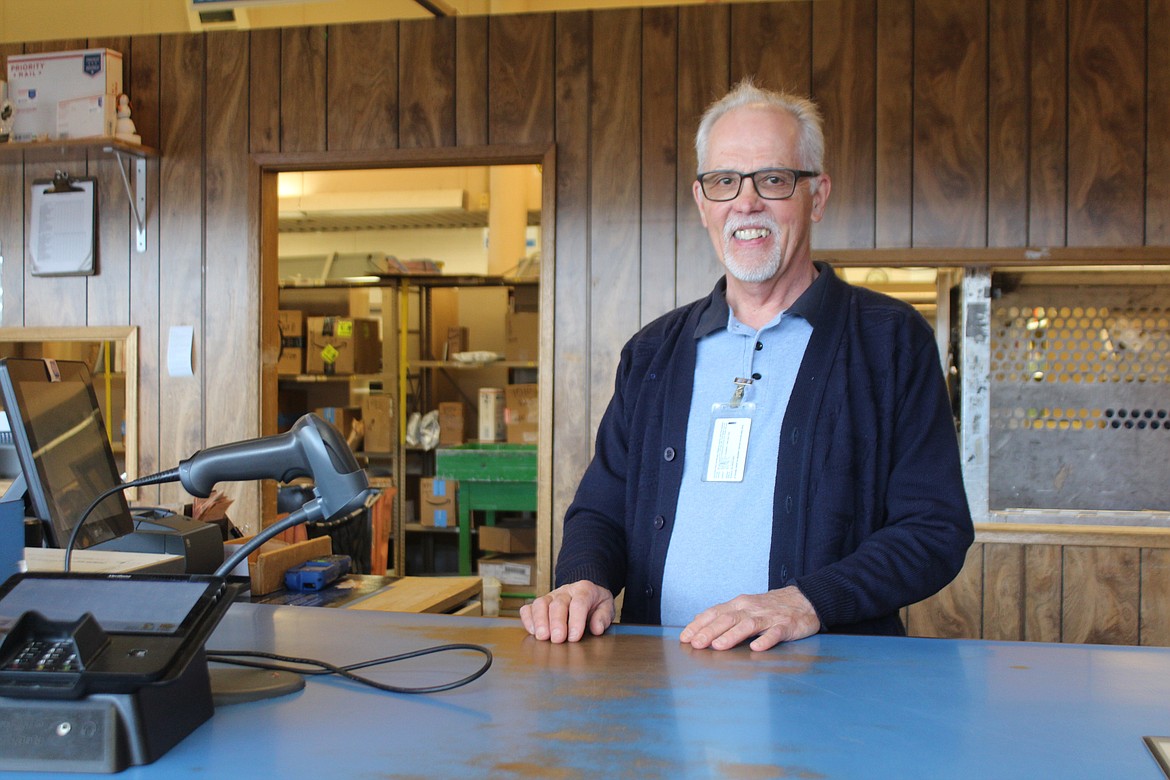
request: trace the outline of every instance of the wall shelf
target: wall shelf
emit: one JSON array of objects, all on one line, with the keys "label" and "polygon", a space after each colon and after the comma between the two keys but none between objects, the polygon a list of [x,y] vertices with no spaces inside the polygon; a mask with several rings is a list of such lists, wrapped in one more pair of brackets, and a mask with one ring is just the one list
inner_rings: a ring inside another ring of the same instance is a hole
[{"label": "wall shelf", "polygon": [[135,222],[136,234],[136,250],[141,253],[146,251],[146,159],[160,157],[157,149],[125,141],[115,137],[89,137],[74,139],[64,139],[28,142],[11,142],[0,144],[0,161],[18,157],[25,163],[40,160],[48,162],[69,156],[70,152],[100,152],[113,155],[119,163],[119,169]]}]

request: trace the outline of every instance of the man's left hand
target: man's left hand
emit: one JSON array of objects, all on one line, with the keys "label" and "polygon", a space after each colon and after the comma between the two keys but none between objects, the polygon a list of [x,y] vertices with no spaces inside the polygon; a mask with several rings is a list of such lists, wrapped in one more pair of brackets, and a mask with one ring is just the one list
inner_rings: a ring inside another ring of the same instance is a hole
[{"label": "man's left hand", "polygon": [[683,629],[679,639],[697,649],[711,648],[717,650],[729,649],[754,636],[749,648],[755,651],[766,651],[781,642],[797,640],[817,633],[821,626],[813,606],[794,585],[760,594],[738,596],[730,601],[705,610]]}]

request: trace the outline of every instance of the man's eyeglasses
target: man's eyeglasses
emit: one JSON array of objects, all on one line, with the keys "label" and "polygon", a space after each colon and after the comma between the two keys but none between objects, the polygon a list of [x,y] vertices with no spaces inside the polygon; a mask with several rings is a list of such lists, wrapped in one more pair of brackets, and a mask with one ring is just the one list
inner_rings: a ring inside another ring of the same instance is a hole
[{"label": "man's eyeglasses", "polygon": [[722,202],[734,200],[740,194],[743,178],[751,178],[758,194],[762,199],[781,200],[789,198],[794,194],[797,183],[801,178],[819,176],[819,172],[781,168],[770,168],[747,173],[729,170],[719,170],[701,173],[696,177],[707,200]]}]

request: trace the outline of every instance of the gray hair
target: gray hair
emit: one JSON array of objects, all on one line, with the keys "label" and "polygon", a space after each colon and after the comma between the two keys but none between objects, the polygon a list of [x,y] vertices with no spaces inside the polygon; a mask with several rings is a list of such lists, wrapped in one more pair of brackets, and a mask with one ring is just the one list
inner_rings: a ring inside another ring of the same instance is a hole
[{"label": "gray hair", "polygon": [[797,164],[808,170],[823,172],[824,144],[822,115],[814,102],[800,96],[759,88],[748,76],[724,96],[710,105],[703,114],[695,138],[695,147],[698,170],[701,171],[707,156],[710,131],[717,121],[732,110],[751,105],[759,105],[778,108],[788,112],[799,124],[798,152],[800,159]]}]

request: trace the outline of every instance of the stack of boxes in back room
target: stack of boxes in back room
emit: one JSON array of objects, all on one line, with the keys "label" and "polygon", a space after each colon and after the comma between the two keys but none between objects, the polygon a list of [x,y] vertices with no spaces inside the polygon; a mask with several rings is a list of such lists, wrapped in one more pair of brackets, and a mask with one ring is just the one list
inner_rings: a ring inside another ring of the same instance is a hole
[{"label": "stack of boxes in back room", "polygon": [[478,527],[477,532],[481,554],[478,560],[478,572],[481,577],[493,577],[501,582],[500,616],[517,616],[521,606],[532,601],[535,596],[535,570],[536,534],[532,524],[516,525],[502,523],[494,526],[482,525]]},{"label": "stack of boxes in back room", "polygon": [[[374,319],[328,316],[311,316],[304,319],[303,353],[304,373],[340,376],[378,373],[381,368],[381,341],[378,321]],[[365,431],[361,449],[372,452],[389,452],[391,448],[393,419],[391,398],[388,394],[372,393],[362,399],[361,406],[319,407],[313,410],[349,437],[355,420],[362,419]],[[288,341],[294,344],[299,312],[283,311],[277,315],[281,324],[282,346],[286,341],[285,326],[289,328]],[[288,373],[298,373],[299,358],[290,356],[287,363]],[[279,368],[278,373],[287,373]],[[282,359],[286,350],[282,349]]]},{"label": "stack of boxes in back room", "polygon": [[[514,288],[506,315],[506,347],[505,360],[513,362],[526,362],[536,364],[539,356],[539,334],[538,287],[534,285],[522,285]],[[505,408],[506,442],[516,444],[536,444],[538,412],[537,385],[533,383],[509,384],[505,389]]]},{"label": "stack of boxes in back room", "polygon": [[9,97],[15,108],[12,141],[55,140],[99,136],[114,137],[117,118],[117,98],[123,91],[122,54],[108,49],[88,49],[47,53],[12,55],[7,58],[7,70]]}]

